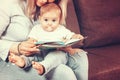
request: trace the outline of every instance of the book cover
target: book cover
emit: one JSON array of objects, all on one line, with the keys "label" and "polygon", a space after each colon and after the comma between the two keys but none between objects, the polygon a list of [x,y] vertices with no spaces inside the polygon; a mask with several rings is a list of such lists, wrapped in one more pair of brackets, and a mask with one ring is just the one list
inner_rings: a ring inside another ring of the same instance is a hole
[{"label": "book cover", "polygon": [[81,41],[86,38],[82,38],[84,39],[70,39],[65,41],[57,40],[51,40],[43,41],[39,41],[34,44],[39,45],[41,46],[39,47],[48,48],[57,48],[70,46],[74,45],[80,41]]}]

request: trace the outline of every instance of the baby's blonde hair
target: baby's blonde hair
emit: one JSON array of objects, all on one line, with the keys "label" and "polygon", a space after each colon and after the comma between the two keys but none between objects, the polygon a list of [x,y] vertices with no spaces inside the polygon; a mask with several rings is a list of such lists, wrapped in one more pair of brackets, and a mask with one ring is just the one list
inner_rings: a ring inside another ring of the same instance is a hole
[{"label": "baby's blonde hair", "polygon": [[[56,13],[60,14],[60,20],[62,16],[62,11],[60,7],[58,7],[60,6],[54,3],[49,3],[44,5],[40,8],[40,15],[41,17],[44,13],[48,12],[53,11]],[[51,13],[51,15],[52,15],[52,14]]]}]

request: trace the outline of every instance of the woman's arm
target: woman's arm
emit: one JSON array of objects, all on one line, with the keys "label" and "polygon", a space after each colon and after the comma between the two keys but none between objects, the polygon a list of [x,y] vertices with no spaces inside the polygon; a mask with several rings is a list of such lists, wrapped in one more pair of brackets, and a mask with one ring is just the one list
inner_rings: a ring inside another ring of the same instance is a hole
[{"label": "woman's arm", "polygon": [[40,51],[34,43],[36,40],[34,39],[30,39],[28,40],[20,43],[20,44],[18,48],[19,50],[19,54],[22,54],[28,56],[39,52]]},{"label": "woman's arm", "polygon": [[[34,43],[29,41],[30,42],[26,41],[23,40],[26,40],[27,38],[27,34],[29,33],[30,29],[31,28],[29,23],[30,23],[28,19],[25,17],[22,16],[24,15],[21,11],[20,7],[15,3],[8,0],[7,2],[6,0],[1,3],[0,4],[0,58],[3,58],[1,59],[6,60],[10,52],[11,53],[18,54],[18,45],[21,41],[24,41],[19,47],[20,47],[20,52],[24,54],[28,53],[27,54],[27,55],[37,51],[39,51],[35,48],[34,48],[30,46],[35,46]],[[19,20],[23,19],[22,20],[22,21]],[[18,16],[15,15],[20,15]]]},{"label": "woman's arm", "polygon": [[[4,0],[1,4],[0,2],[0,58],[3,58],[1,59],[6,60],[9,50],[10,47],[13,42],[5,40],[3,40],[1,39],[2,35],[3,35],[7,32],[4,30],[6,30],[9,24],[10,20],[10,13],[9,8],[8,10],[9,5],[7,2],[6,4]],[[8,0],[8,2],[9,2],[9,1]]]},{"label": "woman's arm", "polygon": [[9,24],[10,20],[10,13],[8,9],[9,5],[8,3],[8,7],[6,2],[6,5],[4,1],[2,2],[4,3],[0,3],[0,36],[1,36]]},{"label": "woman's arm", "polygon": [[62,10],[62,13],[61,24],[66,25],[66,21],[65,20],[67,16],[67,8],[68,0],[61,0],[59,4]]}]

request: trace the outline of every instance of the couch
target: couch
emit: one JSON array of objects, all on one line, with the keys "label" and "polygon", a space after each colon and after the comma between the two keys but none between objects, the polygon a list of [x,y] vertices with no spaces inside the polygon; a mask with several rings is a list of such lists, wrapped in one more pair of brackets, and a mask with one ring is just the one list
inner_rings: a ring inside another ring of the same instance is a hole
[{"label": "couch", "polygon": [[120,80],[120,0],[69,0],[68,5],[68,15],[66,20],[68,28],[77,33],[81,33],[83,36],[87,36],[87,39],[84,40],[84,45],[79,47],[81,48],[88,52],[89,68],[89,80]]}]

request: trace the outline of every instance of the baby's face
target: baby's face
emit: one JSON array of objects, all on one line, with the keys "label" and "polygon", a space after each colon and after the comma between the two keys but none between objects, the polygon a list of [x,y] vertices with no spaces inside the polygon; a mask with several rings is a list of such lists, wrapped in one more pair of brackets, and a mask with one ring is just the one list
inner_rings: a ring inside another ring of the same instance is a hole
[{"label": "baby's face", "polygon": [[39,19],[40,19],[40,23],[41,23],[43,29],[48,32],[51,32],[55,30],[59,27],[60,18],[60,14],[56,12],[52,11],[48,11],[50,12],[47,12],[42,15],[41,15]]}]

